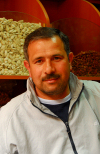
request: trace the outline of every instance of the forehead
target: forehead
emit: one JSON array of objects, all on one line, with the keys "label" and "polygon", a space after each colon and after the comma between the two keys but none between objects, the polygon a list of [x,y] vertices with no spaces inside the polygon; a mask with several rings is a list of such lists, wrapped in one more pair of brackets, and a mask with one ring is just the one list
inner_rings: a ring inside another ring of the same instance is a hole
[{"label": "forehead", "polygon": [[34,49],[38,50],[39,49],[43,50],[41,49],[45,48],[43,49],[50,48],[63,48],[64,50],[64,44],[60,38],[59,36],[54,36],[51,38],[46,38],[35,40],[30,42],[28,48],[28,52],[32,51]]},{"label": "forehead", "polygon": [[53,36],[55,37],[45,39],[41,39],[33,41],[29,44],[28,49],[29,60],[30,60],[34,61],[33,60],[38,58],[41,57],[47,57],[49,58],[55,55],[61,55],[65,57],[67,56],[67,54],[64,48],[64,45],[62,41],[58,36]]}]

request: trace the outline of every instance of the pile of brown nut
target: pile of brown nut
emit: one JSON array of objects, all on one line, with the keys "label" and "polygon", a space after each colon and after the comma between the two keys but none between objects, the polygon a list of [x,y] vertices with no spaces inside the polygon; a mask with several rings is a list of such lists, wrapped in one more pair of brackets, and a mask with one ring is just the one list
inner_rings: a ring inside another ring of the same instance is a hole
[{"label": "pile of brown nut", "polygon": [[100,76],[100,52],[92,51],[87,51],[85,52],[81,52],[77,55],[74,57],[72,64],[72,71],[75,75],[80,76]]},{"label": "pile of brown nut", "polygon": [[41,27],[41,23],[38,24],[34,23],[24,22],[23,20],[17,21],[13,21],[13,19],[8,19],[8,20],[4,18],[0,18],[0,75],[25,75],[25,76],[29,75],[27,70],[26,69],[23,64],[24,59],[23,46],[25,37],[30,33],[36,29],[40,27]]}]

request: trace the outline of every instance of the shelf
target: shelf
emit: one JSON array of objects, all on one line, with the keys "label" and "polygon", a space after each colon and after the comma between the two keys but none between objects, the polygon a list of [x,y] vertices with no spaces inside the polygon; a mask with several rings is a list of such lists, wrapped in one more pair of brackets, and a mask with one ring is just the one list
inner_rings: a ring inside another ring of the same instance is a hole
[{"label": "shelf", "polygon": [[78,75],[78,79],[83,80],[89,80],[100,81],[100,77],[89,77],[83,76],[85,77],[79,76]]},{"label": "shelf", "polygon": [[[24,76],[10,75],[0,75],[0,79],[17,79],[22,80],[20,79],[24,80],[22,79],[28,79],[29,76]],[[100,77],[89,77],[83,76],[85,77],[81,76],[78,76],[78,79],[83,80],[89,80],[100,81]]]},{"label": "shelf", "polygon": [[22,80],[20,79],[24,80],[22,79],[28,79],[29,76],[23,76],[11,75],[0,75],[0,79],[17,79]]}]

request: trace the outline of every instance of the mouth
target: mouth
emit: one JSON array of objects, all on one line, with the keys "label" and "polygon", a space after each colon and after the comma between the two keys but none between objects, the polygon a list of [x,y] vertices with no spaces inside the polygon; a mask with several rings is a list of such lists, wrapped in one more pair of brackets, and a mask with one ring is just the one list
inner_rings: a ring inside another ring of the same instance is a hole
[{"label": "mouth", "polygon": [[58,74],[47,74],[43,79],[42,77],[42,81],[51,82],[53,82],[59,79],[60,77],[60,75]]},{"label": "mouth", "polygon": [[44,80],[45,82],[50,83],[54,83],[60,78],[50,78],[52,79],[48,79]]}]

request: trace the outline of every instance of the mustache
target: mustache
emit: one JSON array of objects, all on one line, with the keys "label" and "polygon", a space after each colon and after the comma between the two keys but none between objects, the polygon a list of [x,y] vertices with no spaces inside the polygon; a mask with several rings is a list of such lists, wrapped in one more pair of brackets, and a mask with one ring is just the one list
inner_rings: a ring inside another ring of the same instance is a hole
[{"label": "mustache", "polygon": [[48,80],[51,79],[56,79],[60,77],[60,75],[58,74],[47,74],[43,79],[42,77],[42,81]]}]

